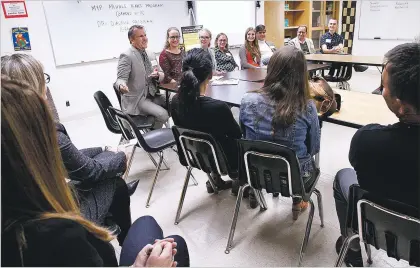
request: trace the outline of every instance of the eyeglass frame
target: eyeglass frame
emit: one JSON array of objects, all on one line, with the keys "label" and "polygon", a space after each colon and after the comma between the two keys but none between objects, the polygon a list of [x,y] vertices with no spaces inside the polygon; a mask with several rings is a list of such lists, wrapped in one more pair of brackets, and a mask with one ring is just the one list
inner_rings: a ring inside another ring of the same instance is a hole
[{"label": "eyeglass frame", "polygon": [[45,83],[48,84],[50,83],[50,75],[46,73],[44,73]]}]

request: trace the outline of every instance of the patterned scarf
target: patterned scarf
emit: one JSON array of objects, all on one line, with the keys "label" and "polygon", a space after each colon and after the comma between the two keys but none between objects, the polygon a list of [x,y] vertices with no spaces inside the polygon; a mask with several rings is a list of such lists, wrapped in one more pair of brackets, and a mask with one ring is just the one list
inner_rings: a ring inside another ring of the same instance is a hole
[{"label": "patterned scarf", "polygon": [[148,89],[148,90],[146,93],[147,95],[147,92],[152,96],[156,96],[155,95],[157,91],[156,82],[153,78],[149,77],[148,77],[153,71],[151,63],[145,50],[143,49],[144,50],[139,50],[139,51],[142,56],[144,65],[146,72],[145,77],[146,75],[146,85]]}]

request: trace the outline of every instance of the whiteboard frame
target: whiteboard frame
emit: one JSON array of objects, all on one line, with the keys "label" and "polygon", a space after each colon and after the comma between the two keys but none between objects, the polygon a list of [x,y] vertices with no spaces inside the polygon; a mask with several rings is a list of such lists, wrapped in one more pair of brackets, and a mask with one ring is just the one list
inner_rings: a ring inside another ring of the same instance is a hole
[{"label": "whiteboard frame", "polygon": [[[46,1],[42,1],[42,6],[46,23],[47,25],[48,34],[52,51],[54,60],[54,63],[56,67],[57,68],[61,67],[65,67],[77,65],[84,65],[92,63],[108,62],[117,60],[120,58],[118,57],[111,57],[102,59],[85,61],[73,63],[61,64],[57,64],[57,62],[54,48],[51,36],[51,33],[45,8],[44,3]],[[191,20],[191,14],[190,10],[188,10],[188,14],[190,18],[190,22]],[[77,0],[77,4],[78,3],[82,2],[79,0]],[[156,54],[158,52],[152,51]],[[190,26],[192,25],[188,25],[186,26]],[[184,2],[187,3],[187,1]]]},{"label": "whiteboard frame", "polygon": [[400,38],[384,38],[378,37],[380,38],[371,37],[373,38],[360,37],[361,21],[360,23],[362,16],[362,3],[367,0],[359,0],[357,1],[358,9],[359,9],[358,12],[360,12],[359,19],[358,24],[359,22],[358,39],[361,40],[378,40],[376,41],[385,40],[390,40],[411,41],[414,39]]}]

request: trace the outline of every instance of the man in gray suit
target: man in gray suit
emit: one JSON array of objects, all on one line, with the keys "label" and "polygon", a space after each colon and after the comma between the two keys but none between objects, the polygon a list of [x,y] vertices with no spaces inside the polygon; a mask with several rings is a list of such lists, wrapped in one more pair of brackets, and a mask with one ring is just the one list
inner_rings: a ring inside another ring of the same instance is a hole
[{"label": "man in gray suit", "polygon": [[156,117],[154,128],[159,128],[166,123],[169,118],[168,112],[164,107],[166,103],[165,95],[161,95],[157,87],[157,82],[163,80],[164,74],[152,66],[151,59],[155,60],[154,54],[146,51],[148,40],[144,27],[140,25],[132,25],[128,32],[128,36],[131,46],[127,51],[121,53],[118,64],[117,80],[114,86],[119,89],[122,94],[122,98],[121,102],[123,111],[131,115],[150,115]]}]

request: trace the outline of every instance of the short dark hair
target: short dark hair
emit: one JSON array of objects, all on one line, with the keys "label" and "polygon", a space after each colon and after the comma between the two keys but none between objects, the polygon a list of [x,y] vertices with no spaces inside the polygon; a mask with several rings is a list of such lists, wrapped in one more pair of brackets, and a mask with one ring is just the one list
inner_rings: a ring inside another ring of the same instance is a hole
[{"label": "short dark hair", "polygon": [[308,30],[306,25],[302,25],[298,26],[298,29],[296,30],[299,30],[299,28],[304,27],[305,28],[305,32],[307,32],[307,30]]},{"label": "short dark hair", "polygon": [[134,30],[137,29],[144,29],[144,26],[142,25],[133,25],[129,28],[128,33],[128,39],[131,41],[132,36],[134,35]]},{"label": "short dark hair", "polygon": [[388,73],[388,86],[391,96],[395,96],[402,101],[415,107],[417,113],[420,113],[420,43],[414,42],[416,43],[407,43],[396,46],[385,54],[385,67]]},{"label": "short dark hair", "polygon": [[264,31],[266,29],[265,25],[259,24],[261,25],[257,25],[255,28],[255,31],[258,32]]}]

